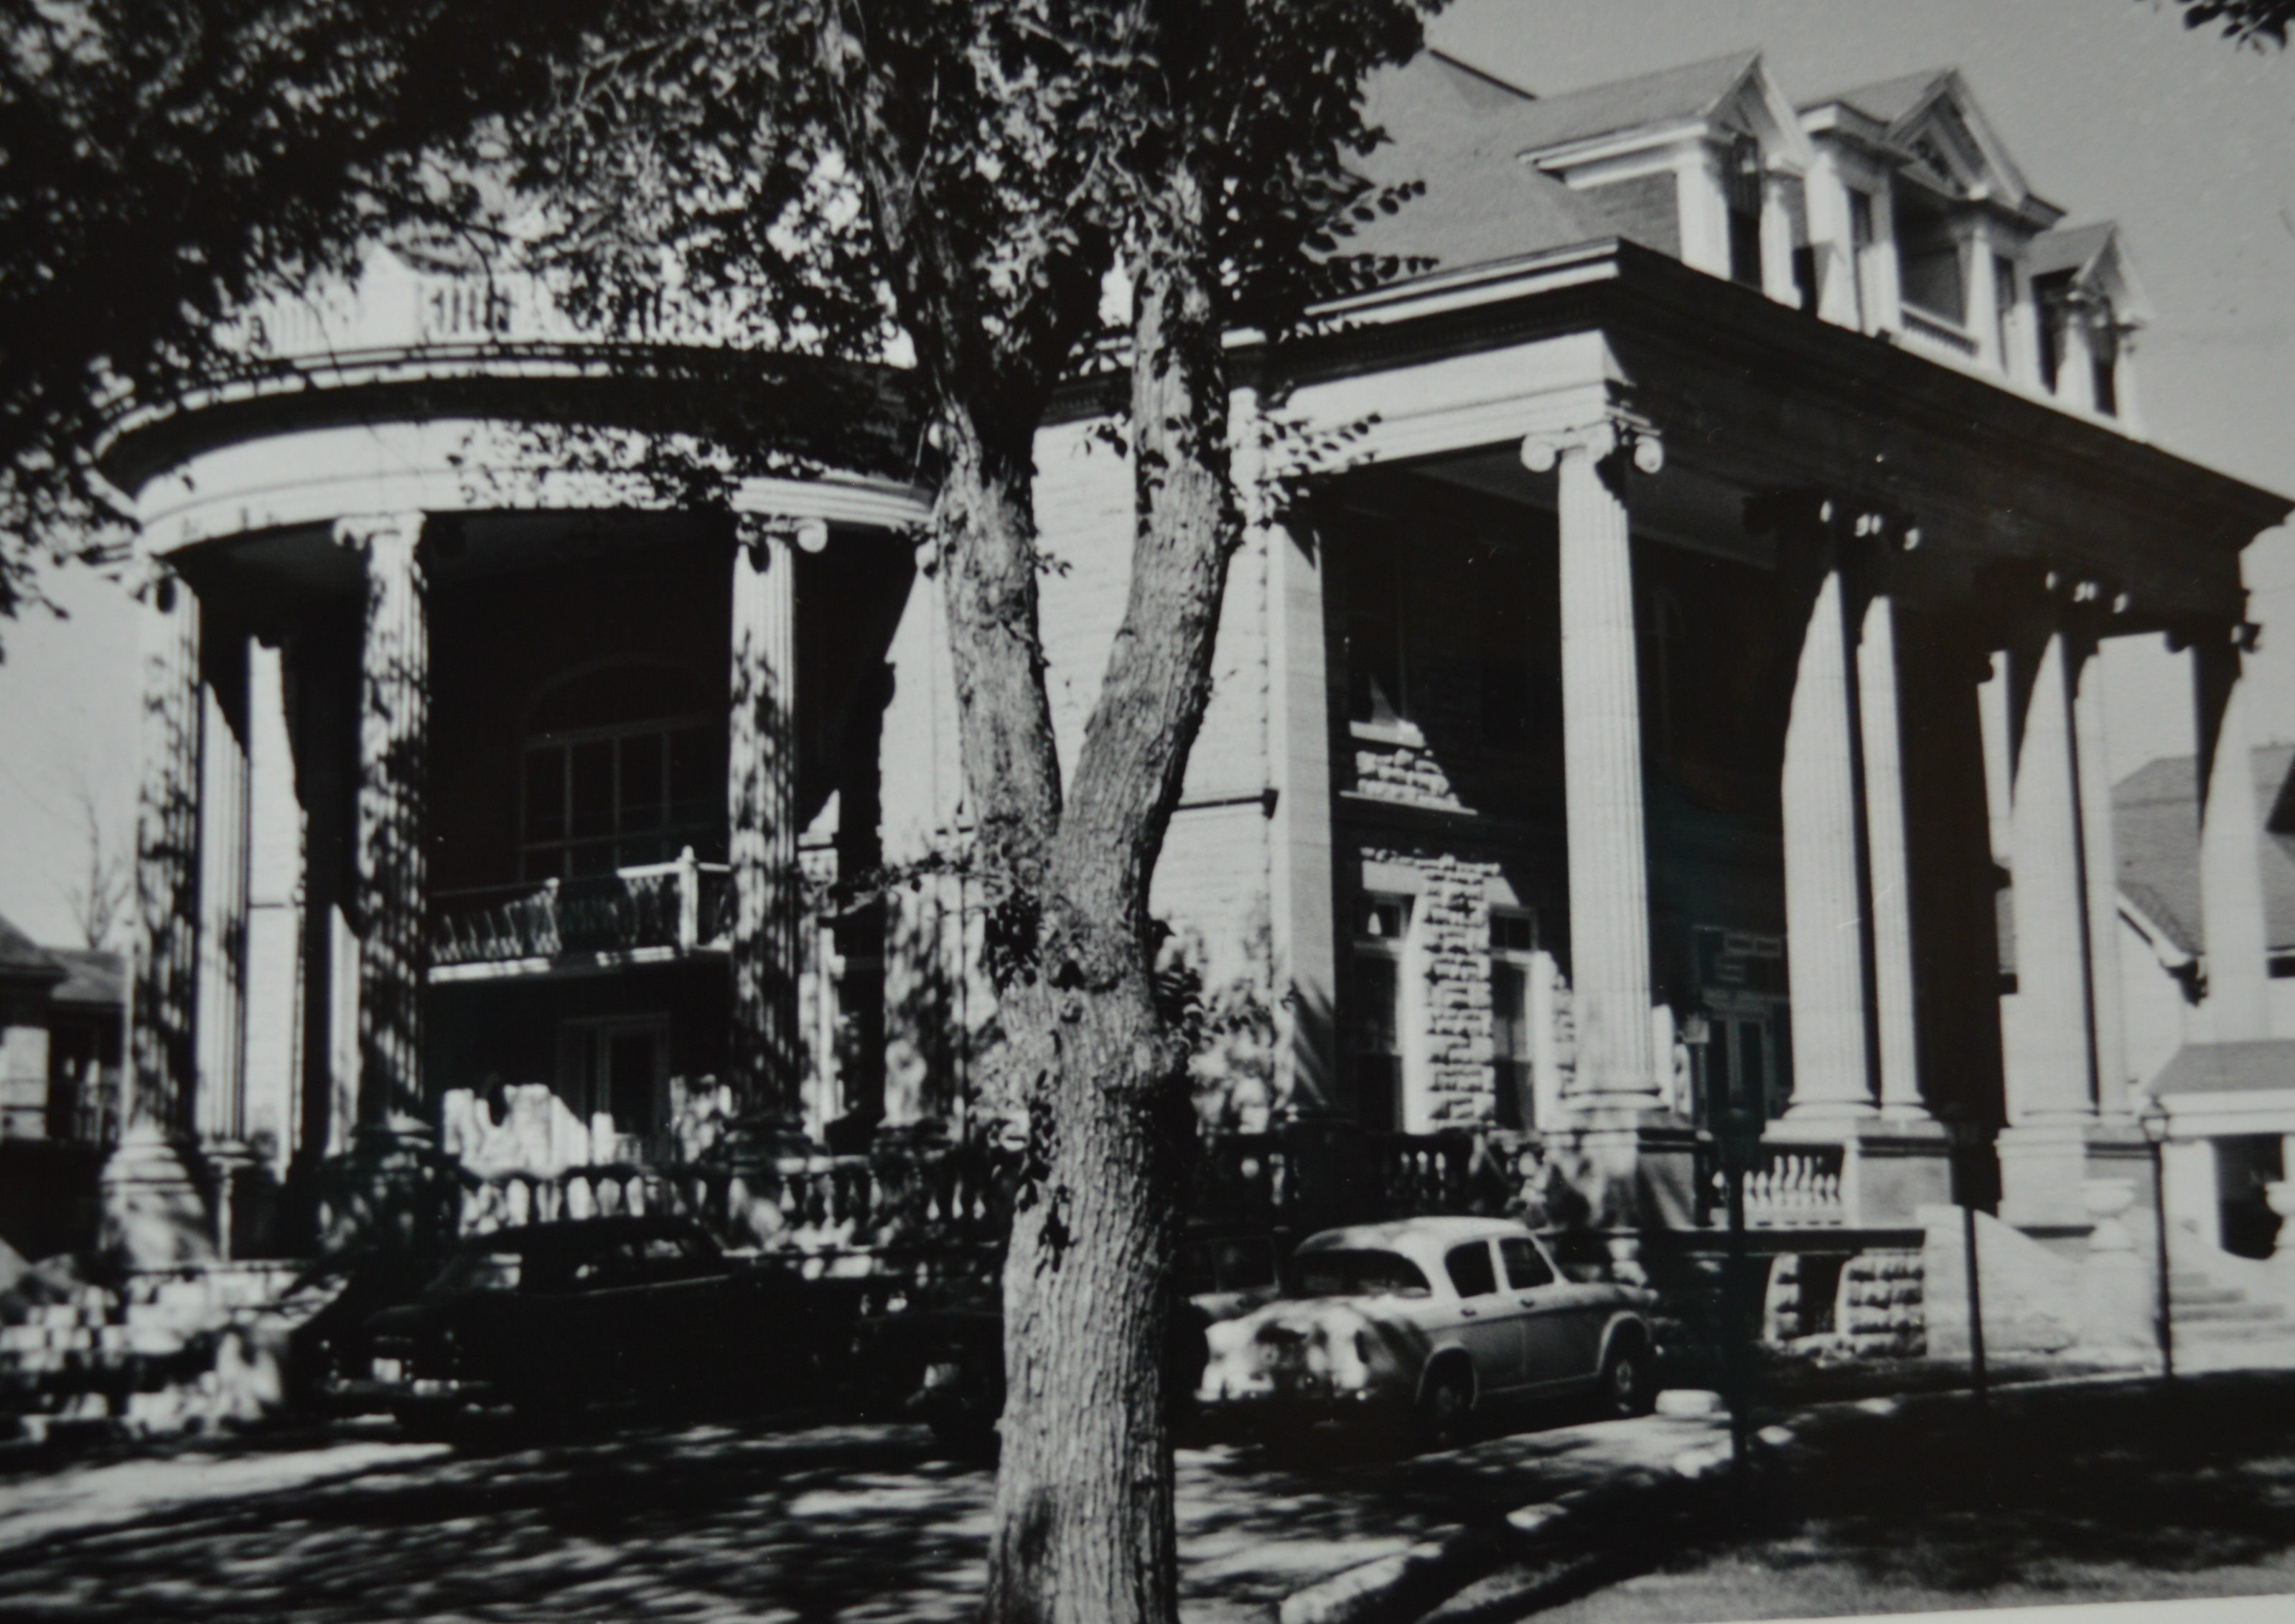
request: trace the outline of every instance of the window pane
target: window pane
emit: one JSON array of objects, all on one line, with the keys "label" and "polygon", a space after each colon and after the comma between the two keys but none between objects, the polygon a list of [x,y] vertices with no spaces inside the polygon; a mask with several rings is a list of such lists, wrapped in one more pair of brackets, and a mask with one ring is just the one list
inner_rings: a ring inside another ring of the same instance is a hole
[{"label": "window pane", "polygon": [[1395,961],[1383,957],[1365,956],[1356,960],[1355,1047],[1360,1052],[1392,1056],[1399,1052],[1397,1009],[1399,981]]},{"label": "window pane", "polygon": [[662,824],[664,813],[664,771],[665,740],[661,734],[650,733],[628,736],[620,741],[620,829],[625,832],[657,828]]},{"label": "window pane", "polygon": [[655,1033],[646,1032],[614,1034],[608,1045],[608,1104],[617,1133],[635,1134],[649,1132],[653,1126]]},{"label": "window pane", "polygon": [[1445,1269],[1459,1297],[1471,1298],[1494,1293],[1498,1288],[1488,1242],[1477,1241],[1452,1248],[1445,1256]]},{"label": "window pane", "polygon": [[525,766],[525,841],[531,843],[561,840],[565,835],[564,752],[553,747],[527,750]]},{"label": "window pane", "polygon": [[1491,976],[1494,1047],[1497,1057],[1502,1060],[1528,1055],[1526,1016],[1526,975],[1521,967],[1503,959],[1493,964]]},{"label": "window pane", "polygon": [[576,838],[609,835],[613,832],[614,793],[614,746],[611,740],[596,740],[571,747],[571,834]]},{"label": "window pane", "polygon": [[616,868],[617,859],[615,845],[610,841],[578,845],[569,851],[568,869],[573,877],[592,877],[608,874]]},{"label": "window pane", "polygon": [[722,732],[703,726],[679,730],[669,737],[669,823],[682,828],[713,827],[723,815],[726,804]]},{"label": "window pane", "polygon": [[1521,1238],[1501,1238],[1499,1245],[1509,1287],[1513,1289],[1529,1289],[1551,1284],[1555,1278],[1554,1272],[1531,1240]]}]

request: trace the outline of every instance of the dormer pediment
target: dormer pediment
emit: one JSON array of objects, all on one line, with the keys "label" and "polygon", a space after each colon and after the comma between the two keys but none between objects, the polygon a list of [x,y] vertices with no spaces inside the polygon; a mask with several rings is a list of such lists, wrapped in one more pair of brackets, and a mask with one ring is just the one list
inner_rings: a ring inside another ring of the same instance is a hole
[{"label": "dormer pediment", "polygon": [[2033,228],[2045,229],[2062,217],[2062,211],[2034,193],[1957,69],[1948,69],[1913,75],[1830,97],[1804,110],[1800,121],[1806,129],[1850,137],[1893,159],[1904,176],[1951,200],[1993,205],[2022,218]]},{"label": "dormer pediment", "polygon": [[1810,147],[1790,103],[1774,86],[1758,53],[1748,52],[1540,102],[1525,111],[1524,143],[1518,156],[1544,172],[1565,175],[1586,166],[1702,141],[1725,144],[1735,135],[1751,135],[1760,143],[1767,167],[1798,174],[1807,170]]}]

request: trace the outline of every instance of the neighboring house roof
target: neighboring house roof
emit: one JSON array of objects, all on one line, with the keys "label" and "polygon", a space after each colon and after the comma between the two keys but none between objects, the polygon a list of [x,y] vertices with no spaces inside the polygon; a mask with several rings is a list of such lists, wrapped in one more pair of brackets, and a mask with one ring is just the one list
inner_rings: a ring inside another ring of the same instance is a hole
[{"label": "neighboring house roof", "polygon": [[2199,1093],[2258,1091],[2295,1088],[2295,1039],[2189,1044],[2181,1049],[2150,1087],[2155,1096]]},{"label": "neighboring house roof", "polygon": [[[2156,759],[2122,780],[2112,790],[2113,837],[2121,890],[2188,955],[2203,952],[2205,938],[2200,883],[2194,756]],[[2251,757],[2262,836],[2258,861],[2264,891],[2266,944],[2273,952],[2295,951],[2295,745],[2257,747]]]},{"label": "neighboring house roof", "polygon": [[54,948],[46,951],[69,973],[50,994],[53,1004],[89,1009],[119,1011],[125,1008],[127,979],[124,956],[106,950]]},{"label": "neighboring house roof", "polygon": [[7,920],[0,917],[0,980],[21,982],[60,982],[68,974],[64,966]]}]

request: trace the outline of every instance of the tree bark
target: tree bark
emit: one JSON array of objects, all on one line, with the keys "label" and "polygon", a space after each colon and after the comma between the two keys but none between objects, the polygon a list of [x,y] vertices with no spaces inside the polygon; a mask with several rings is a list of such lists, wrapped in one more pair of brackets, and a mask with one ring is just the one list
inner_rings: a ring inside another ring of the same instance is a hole
[{"label": "tree bark", "polygon": [[1185,163],[1174,163],[1131,256],[1136,306],[1131,414],[1138,518],[1129,596],[1051,851],[1031,984],[1013,986],[1003,1005],[1029,1108],[1029,1179],[1009,1246],[1004,1285],[1008,1389],[984,1617],[997,1624],[1161,1624],[1177,1618],[1178,1582],[1166,1382],[1188,1118],[1183,1055],[1162,1025],[1151,993],[1148,889],[1208,698],[1219,607],[1237,529],[1228,483],[1227,390],[1205,192]]}]

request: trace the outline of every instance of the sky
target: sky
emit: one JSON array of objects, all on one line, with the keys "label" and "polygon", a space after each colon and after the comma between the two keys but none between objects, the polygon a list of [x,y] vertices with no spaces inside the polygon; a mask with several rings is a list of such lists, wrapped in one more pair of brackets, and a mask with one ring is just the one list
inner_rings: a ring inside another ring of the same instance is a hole
[{"label": "sky", "polygon": [[[2295,494],[2295,54],[2248,53],[2182,27],[2177,7],[2144,0],[1461,0],[1432,24],[1433,43],[1536,93],[1550,94],[1754,46],[1786,95],[1797,102],[1928,67],[1957,66],[2034,189],[2067,210],[2067,224],[2115,217],[2157,314],[2138,341],[2136,366],[2147,437],[2173,452],[2272,489]],[[41,942],[74,942],[69,894],[87,860],[86,796],[110,842],[132,842],[136,703],[133,618],[122,590],[90,571],[58,572],[47,584],[69,620],[33,611],[0,630],[0,913]],[[2181,666],[2149,639],[2113,647],[2105,675],[2113,777],[2192,746],[2188,685]],[[2250,616],[2265,625],[2263,649],[2252,667],[2258,740],[2295,739],[2295,534],[2282,529],[2248,550]]]}]

